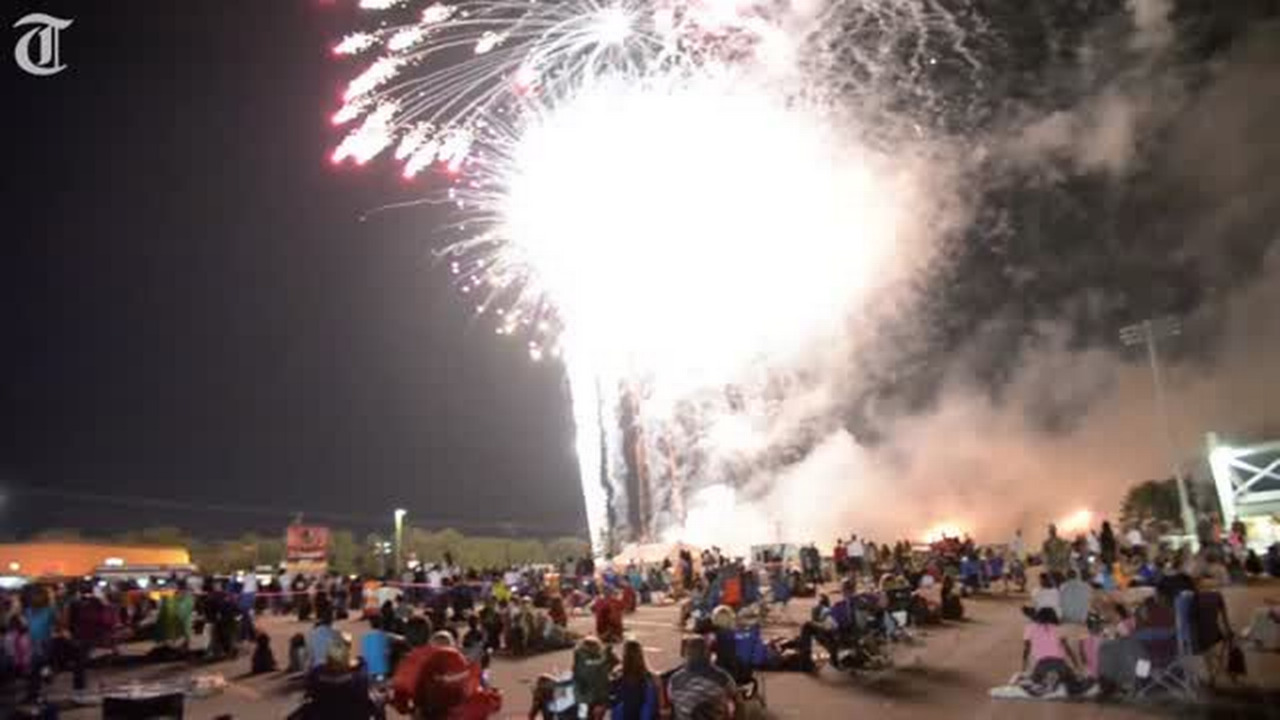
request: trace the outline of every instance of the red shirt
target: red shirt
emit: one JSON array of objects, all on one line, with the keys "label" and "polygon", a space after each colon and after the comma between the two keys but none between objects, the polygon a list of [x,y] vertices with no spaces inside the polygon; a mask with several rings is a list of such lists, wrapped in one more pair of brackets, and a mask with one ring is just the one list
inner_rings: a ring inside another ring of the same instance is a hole
[{"label": "red shirt", "polygon": [[471,664],[457,648],[428,645],[417,649],[402,661],[396,671],[392,681],[392,703],[402,714],[409,714],[421,703],[427,717],[446,717],[451,709],[464,705],[479,687],[479,666]]}]

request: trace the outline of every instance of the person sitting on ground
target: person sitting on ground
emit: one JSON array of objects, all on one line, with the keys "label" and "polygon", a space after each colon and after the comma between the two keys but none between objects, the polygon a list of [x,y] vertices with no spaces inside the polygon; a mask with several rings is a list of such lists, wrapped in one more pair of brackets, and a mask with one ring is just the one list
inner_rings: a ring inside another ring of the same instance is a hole
[{"label": "person sitting on ground", "polygon": [[382,682],[391,674],[391,637],[381,628],[381,618],[376,616],[370,619],[370,628],[361,639],[360,652],[370,677],[375,682]]},{"label": "person sitting on ground", "polygon": [[1130,574],[1130,585],[1133,587],[1154,587],[1159,580],[1160,575],[1154,563],[1145,557],[1141,557],[1135,568]]},{"label": "person sitting on ground", "polygon": [[550,621],[547,615],[540,611],[535,611],[535,635],[537,649],[541,652],[545,652],[572,648],[576,645],[577,635],[565,627]]},{"label": "person sitting on ground", "polygon": [[309,655],[307,646],[306,637],[301,633],[295,633],[290,639],[288,651],[288,658],[289,660],[286,672],[291,674],[306,672],[309,668]]},{"label": "person sitting on ground", "polygon": [[480,625],[485,634],[485,646],[487,651],[495,652],[501,647],[502,627],[502,620],[501,615],[493,602],[486,602],[481,608],[479,616]]},{"label": "person sitting on ground", "polygon": [[726,720],[732,716],[732,709],[737,698],[736,686],[732,677],[711,663],[710,651],[706,639],[700,636],[693,636],[684,641],[683,652],[685,663],[672,674],[668,685],[673,720]]},{"label": "person sitting on ground", "polygon": [[1262,561],[1256,551],[1250,548],[1246,552],[1244,567],[1247,574],[1251,576],[1257,576],[1262,574],[1264,569]]},{"label": "person sitting on ground", "polygon": [[1064,686],[1069,694],[1076,694],[1084,688],[1077,682],[1073,667],[1078,665],[1073,652],[1068,643],[1058,634],[1058,617],[1051,608],[1040,608],[1024,629],[1022,661],[1023,672],[1034,682],[1049,691],[1060,685]]},{"label": "person sitting on ground", "polygon": [[391,684],[391,703],[401,713],[422,720],[468,720],[488,717],[501,710],[501,694],[495,690],[482,687],[482,675],[480,667],[471,663],[456,647],[452,635],[445,631],[437,631],[427,645],[414,650],[397,668]]},{"label": "person sitting on ground", "polygon": [[308,662],[306,669],[310,670],[321,667],[328,661],[330,645],[338,634],[332,627],[332,616],[331,611],[320,616],[315,626],[307,635],[306,643],[308,654]]},{"label": "person sitting on ground", "polygon": [[624,642],[620,673],[614,678],[612,695],[615,699],[612,711],[612,720],[658,720],[663,707],[661,682],[648,668],[643,648],[639,641],[632,639]]},{"label": "person sitting on ground", "polygon": [[1250,624],[1242,633],[1244,640],[1256,649],[1270,651],[1280,650],[1280,603],[1273,599],[1264,600],[1264,606],[1255,609]]},{"label": "person sitting on ground", "polygon": [[[377,615],[380,620],[380,627],[386,631],[395,632],[402,630],[400,626],[394,603],[390,600],[386,600],[381,604]],[[370,621],[373,621],[371,616]]]},{"label": "person sitting on ground", "polygon": [[1079,657],[1081,667],[1089,678],[1096,680],[1100,677],[1100,651],[1104,639],[1103,634],[1105,625],[1101,616],[1095,613],[1089,613],[1085,623],[1087,634],[1078,641]]},{"label": "person sitting on ground", "polygon": [[1059,589],[1055,585],[1052,575],[1047,572],[1042,572],[1039,577],[1039,587],[1032,595],[1032,605],[1024,610],[1025,614],[1030,618],[1034,617],[1036,612],[1043,609],[1052,609],[1056,618],[1061,611],[1061,597]]},{"label": "person sitting on ground", "polygon": [[266,632],[258,631],[255,641],[255,649],[251,659],[251,673],[256,675],[277,671],[277,663],[270,646],[270,637]]},{"label": "person sitting on ground", "polygon": [[480,628],[479,617],[470,614],[467,618],[467,631],[462,635],[460,646],[463,653],[471,663],[487,664],[487,651],[484,631]]},{"label": "person sitting on ground", "polygon": [[561,627],[567,627],[568,619],[568,615],[564,599],[562,595],[555,595],[550,598],[548,610],[548,614],[552,622]]},{"label": "person sitting on ground", "polygon": [[593,636],[587,636],[580,641],[573,655],[573,669],[572,673],[575,698],[580,707],[584,707],[589,717],[595,719],[602,718],[608,707],[610,683],[610,675],[617,661],[613,653],[600,639]]},{"label": "person sitting on ground", "polygon": [[[362,665],[352,663],[350,659],[350,637],[336,634],[326,646],[325,662],[307,675],[306,701],[297,717],[303,720],[366,720],[377,717],[379,713],[370,696],[367,676]],[[328,607],[327,611],[330,615],[333,609]]]},{"label": "person sitting on ground", "polygon": [[1059,595],[1059,610],[1061,623],[1080,625],[1085,623],[1090,610],[1092,590],[1087,583],[1080,579],[1075,570],[1068,570],[1067,578],[1058,589]]},{"label": "person sitting on ground", "polygon": [[941,615],[943,620],[959,621],[963,619],[964,614],[963,603],[959,594],[955,590],[955,581],[950,573],[944,575],[941,585]]},{"label": "person sitting on ground", "polygon": [[[420,647],[428,643],[434,632],[430,619],[420,614],[414,614],[407,622],[404,629],[404,638],[409,647]],[[382,628],[384,632],[388,631]]]}]

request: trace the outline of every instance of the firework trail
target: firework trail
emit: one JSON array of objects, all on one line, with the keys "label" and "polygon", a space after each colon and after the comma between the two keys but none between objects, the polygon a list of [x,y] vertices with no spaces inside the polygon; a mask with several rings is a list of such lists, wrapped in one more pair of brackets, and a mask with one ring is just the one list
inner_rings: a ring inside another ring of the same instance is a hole
[{"label": "firework trail", "polygon": [[[947,33],[957,16],[927,2],[773,3],[721,0],[515,2],[500,0],[421,5],[400,0],[362,0],[382,24],[344,38],[333,50],[368,63],[350,83],[332,122],[349,127],[331,159],[363,163],[385,153],[398,160],[406,177],[439,167],[456,214],[442,252],[462,292],[476,299],[476,310],[497,317],[496,332],[527,338],[531,357],[563,356],[572,390],[579,458],[593,539],[621,524],[630,540],[689,530],[684,496],[696,487],[727,483],[767,443],[767,394],[797,357],[839,331],[848,309],[872,285],[904,212],[880,157],[861,138],[883,132],[848,127],[846,98],[887,97],[878,89],[925,70],[932,52],[925,44],[907,45],[886,28],[911,23]],[[846,45],[839,37],[875,26],[894,43]],[[864,68],[857,92],[846,89],[850,69]],[[950,56],[965,61],[966,45],[957,41]]]}]

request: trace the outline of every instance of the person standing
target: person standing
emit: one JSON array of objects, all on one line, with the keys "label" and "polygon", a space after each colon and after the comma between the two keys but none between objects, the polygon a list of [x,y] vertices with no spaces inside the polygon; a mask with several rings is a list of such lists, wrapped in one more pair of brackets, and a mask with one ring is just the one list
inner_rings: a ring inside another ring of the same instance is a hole
[{"label": "person standing", "polygon": [[1044,561],[1049,571],[1059,577],[1063,577],[1069,568],[1070,560],[1070,547],[1067,542],[1058,536],[1056,525],[1050,524],[1048,528],[1048,536],[1043,545]]},{"label": "person standing", "polygon": [[861,541],[856,534],[852,536],[848,549],[850,568],[856,579],[858,575],[866,572],[865,560],[866,556],[865,546],[862,540]]},{"label": "person standing", "polygon": [[1009,549],[1010,559],[1019,561],[1020,563],[1025,562],[1025,555],[1026,549],[1021,528],[1018,528],[1015,533],[1009,544]]},{"label": "person standing", "polygon": [[27,690],[27,701],[34,701],[39,697],[44,667],[49,661],[56,621],[49,590],[43,586],[35,586],[29,594],[23,616],[30,642],[29,682]]},{"label": "person standing", "polygon": [[92,588],[87,581],[79,585],[77,594],[67,607],[67,622],[69,634],[73,676],[73,691],[83,691],[86,686],[86,673],[89,655],[104,635],[102,628],[103,606],[102,602],[92,594]]},{"label": "person standing", "polygon": [[1116,562],[1117,556],[1117,539],[1109,521],[1103,521],[1102,526],[1101,533],[1099,537],[1100,550],[1100,554],[1102,561],[1105,565],[1110,566]]},{"label": "person standing", "polygon": [[838,539],[833,552],[833,558],[836,569],[837,575],[843,577],[848,570],[848,550],[842,539]]},{"label": "person standing", "polygon": [[1126,543],[1129,550],[1130,556],[1138,560],[1144,560],[1146,557],[1145,539],[1141,530],[1137,522],[1134,522],[1130,527],[1125,536]]}]

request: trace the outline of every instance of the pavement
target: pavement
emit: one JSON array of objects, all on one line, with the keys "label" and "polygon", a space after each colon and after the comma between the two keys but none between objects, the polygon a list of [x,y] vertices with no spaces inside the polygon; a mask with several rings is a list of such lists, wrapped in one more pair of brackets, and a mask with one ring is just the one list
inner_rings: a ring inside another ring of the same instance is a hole
[{"label": "pavement", "polygon": [[[1193,707],[1160,703],[1018,701],[989,699],[988,688],[1002,684],[1020,667],[1023,596],[993,596],[966,600],[966,620],[928,629],[916,644],[895,647],[895,668],[872,675],[853,676],[827,667],[814,675],[794,673],[763,673],[764,695],[771,718],[867,717],[882,718],[1042,718],[1050,719],[1141,718],[1169,714],[1194,717],[1280,717],[1280,654],[1247,651],[1248,677],[1238,686],[1225,686],[1213,704]],[[240,720],[283,719],[301,700],[300,688],[283,673],[249,676],[249,651],[234,660],[198,666],[174,663],[96,669],[90,674],[90,685],[173,679],[204,673],[220,673],[229,683],[220,694],[187,702],[187,717],[197,720],[230,717]],[[540,674],[570,669],[570,650],[523,658],[496,657],[490,670],[494,683],[505,693],[503,718],[527,717],[532,681]],[[643,643],[653,670],[678,665],[680,635],[675,626],[675,607],[644,607],[626,619],[627,632]],[[1241,628],[1264,597],[1280,598],[1280,583],[1272,582],[1224,590],[1233,626]],[[277,660],[285,662],[288,637],[307,628],[291,618],[267,617],[259,620],[261,628],[271,635]],[[813,601],[793,603],[782,622],[768,626],[768,634],[794,634]],[[65,709],[61,717],[72,720],[101,717],[99,707]],[[69,676],[62,674],[51,689],[53,697],[69,694]],[[347,620],[337,627],[358,637],[368,625]],[[577,616],[570,623],[580,633],[591,631],[590,617]],[[145,653],[146,645],[129,646],[128,653]]]}]

